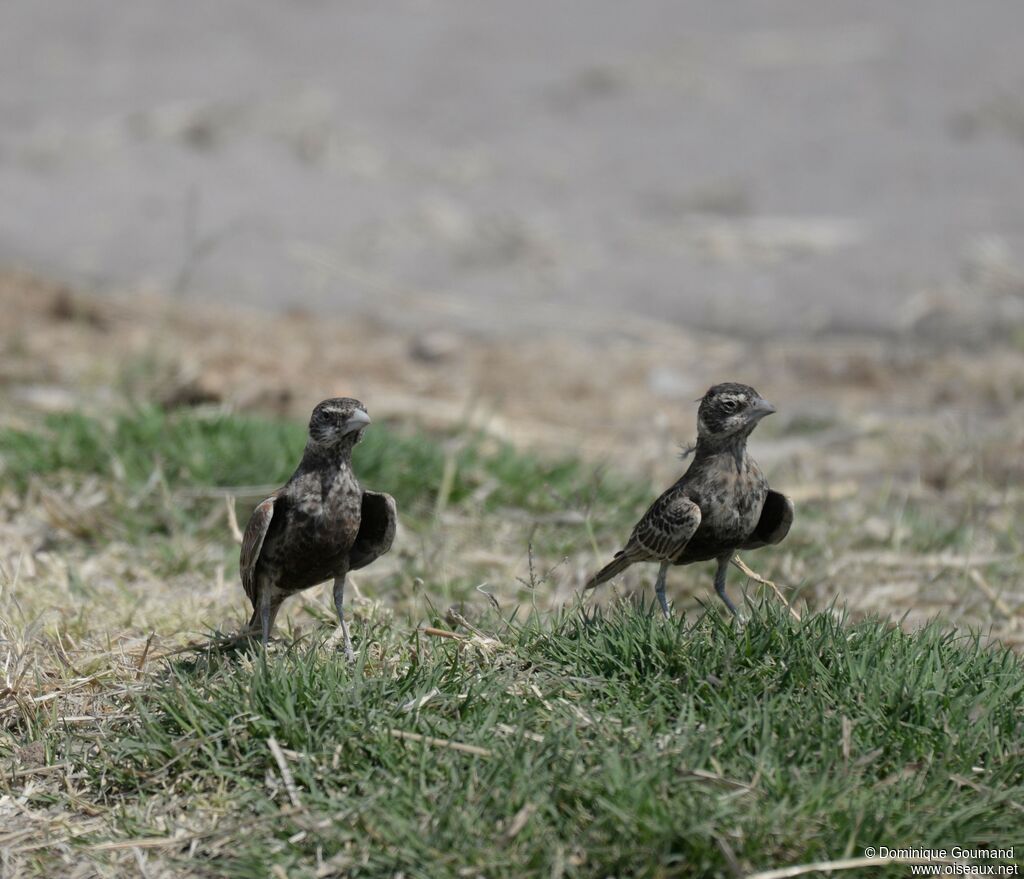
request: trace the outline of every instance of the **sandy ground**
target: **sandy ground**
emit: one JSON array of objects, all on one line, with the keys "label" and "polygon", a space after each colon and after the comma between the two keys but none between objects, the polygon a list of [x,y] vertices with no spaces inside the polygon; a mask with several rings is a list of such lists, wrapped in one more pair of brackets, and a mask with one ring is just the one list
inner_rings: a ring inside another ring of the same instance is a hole
[{"label": "sandy ground", "polygon": [[404,328],[450,327],[486,331],[574,329],[580,320],[615,321],[624,312],[761,338],[795,330],[870,329],[975,339],[1024,321],[1024,309],[984,273],[993,263],[1017,275],[1024,260],[1024,59],[1019,46],[1024,6],[995,0],[862,0],[844,3],[672,2],[468,3],[463,0],[405,0],[391,4],[300,2],[75,2],[10,5],[0,27],[0,265],[25,267],[103,291],[148,289],[195,299],[336,313],[369,312]]}]

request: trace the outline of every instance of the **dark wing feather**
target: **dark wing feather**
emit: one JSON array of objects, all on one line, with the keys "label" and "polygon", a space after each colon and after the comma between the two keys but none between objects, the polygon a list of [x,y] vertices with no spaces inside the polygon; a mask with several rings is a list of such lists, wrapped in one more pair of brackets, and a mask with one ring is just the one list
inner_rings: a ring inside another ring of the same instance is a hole
[{"label": "dark wing feather", "polygon": [[701,512],[697,504],[678,490],[671,489],[655,501],[634,528],[623,554],[634,560],[666,560],[678,557],[701,523]]},{"label": "dark wing feather", "polygon": [[388,494],[369,491],[364,491],[362,498],[360,527],[350,553],[349,562],[349,570],[355,570],[364,567],[390,550],[396,534],[397,510],[394,499]]},{"label": "dark wing feather", "polygon": [[586,582],[584,589],[591,589],[609,580],[623,571],[635,562],[650,561],[663,561],[675,558],[680,554],[699,527],[701,520],[701,512],[697,504],[687,497],[677,486],[673,486],[655,501],[636,525],[625,547],[606,565]]},{"label": "dark wing feather", "polygon": [[273,516],[276,495],[267,498],[257,505],[248,522],[243,538],[240,557],[240,574],[246,594],[255,607],[258,597],[256,593],[256,569],[262,547]]},{"label": "dark wing feather", "polygon": [[794,518],[794,508],[791,500],[780,493],[769,489],[758,523],[751,537],[739,548],[744,549],[754,549],[767,545],[780,543],[788,533]]}]

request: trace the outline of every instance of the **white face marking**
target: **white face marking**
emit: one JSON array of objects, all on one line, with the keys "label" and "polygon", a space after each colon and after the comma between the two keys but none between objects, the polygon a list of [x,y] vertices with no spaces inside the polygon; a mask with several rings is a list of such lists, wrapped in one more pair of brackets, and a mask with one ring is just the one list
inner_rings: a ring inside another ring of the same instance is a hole
[{"label": "white face marking", "polygon": [[727,403],[736,404],[730,407],[735,411],[728,414],[723,423],[723,433],[732,433],[742,428],[745,422],[744,412],[748,398],[747,394],[741,392],[722,395],[721,400],[723,404]]}]

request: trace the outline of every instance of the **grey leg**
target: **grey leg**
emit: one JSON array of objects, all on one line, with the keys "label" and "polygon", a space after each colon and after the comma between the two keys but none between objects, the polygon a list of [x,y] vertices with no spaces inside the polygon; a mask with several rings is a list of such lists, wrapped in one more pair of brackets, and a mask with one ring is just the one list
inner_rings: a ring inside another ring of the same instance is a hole
[{"label": "grey leg", "polygon": [[667,572],[670,562],[664,560],[660,566],[655,586],[656,594],[664,616],[667,620],[671,616],[669,607],[665,593],[665,584]]},{"label": "grey leg", "polygon": [[355,657],[347,623],[344,616],[343,603],[345,575],[335,578],[333,585],[333,595],[339,622],[343,635],[346,658],[350,661],[354,661]]},{"label": "grey leg", "polygon": [[261,643],[265,651],[269,642],[272,629],[283,599],[283,595],[275,590],[273,586],[264,581],[257,584],[257,597],[252,615],[249,621],[247,630],[250,637],[254,637],[258,632],[261,636]]},{"label": "grey leg", "polygon": [[270,589],[265,588],[260,591],[259,600],[259,611],[261,623],[262,633],[261,641],[264,652],[267,649],[271,630],[275,613],[272,607]]},{"label": "grey leg", "polygon": [[732,553],[717,558],[718,565],[715,576],[714,582],[715,590],[721,599],[725,604],[734,617],[738,617],[739,615],[737,610],[725,592],[726,576]]}]

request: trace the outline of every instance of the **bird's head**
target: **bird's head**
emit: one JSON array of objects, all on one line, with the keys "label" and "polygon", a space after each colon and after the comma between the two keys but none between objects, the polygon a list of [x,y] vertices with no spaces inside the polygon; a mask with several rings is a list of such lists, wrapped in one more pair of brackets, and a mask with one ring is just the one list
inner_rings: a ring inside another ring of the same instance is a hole
[{"label": "bird's head", "polygon": [[324,450],[346,445],[350,446],[361,439],[362,431],[371,421],[363,404],[356,399],[340,397],[328,399],[321,402],[313,409],[309,424],[309,442],[311,446]]},{"label": "bird's head", "polygon": [[742,384],[729,382],[716,385],[710,388],[701,399],[698,414],[698,438],[711,441],[724,440],[733,437],[747,437],[762,418],[775,412],[775,407],[766,400],[752,387]]}]

